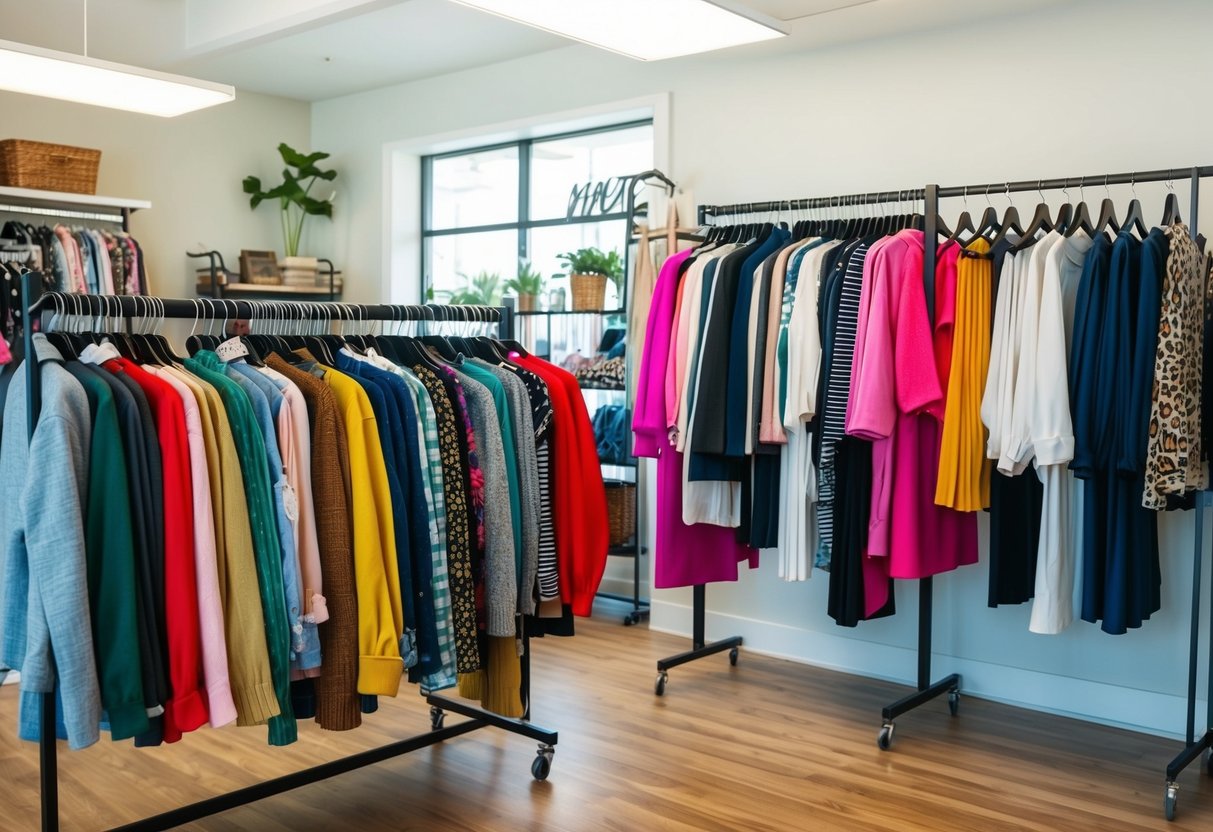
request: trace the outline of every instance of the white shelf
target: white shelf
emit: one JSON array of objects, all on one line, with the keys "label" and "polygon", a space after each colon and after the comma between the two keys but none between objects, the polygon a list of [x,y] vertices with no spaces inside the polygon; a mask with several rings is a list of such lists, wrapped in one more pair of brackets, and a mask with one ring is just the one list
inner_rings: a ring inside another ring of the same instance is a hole
[{"label": "white shelf", "polygon": [[13,203],[33,207],[60,208],[70,207],[85,208],[105,208],[134,211],[152,208],[151,202],[146,200],[30,189],[6,186],[0,186],[0,202]]}]

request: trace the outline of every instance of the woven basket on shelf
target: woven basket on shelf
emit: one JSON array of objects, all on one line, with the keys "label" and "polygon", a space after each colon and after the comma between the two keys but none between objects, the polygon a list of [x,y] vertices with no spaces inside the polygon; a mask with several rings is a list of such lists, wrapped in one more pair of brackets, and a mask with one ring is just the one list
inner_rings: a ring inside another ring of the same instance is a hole
[{"label": "woven basket on shelf", "polygon": [[0,140],[0,185],[54,191],[88,194],[95,194],[101,150],[15,139]]},{"label": "woven basket on shelf", "polygon": [[572,297],[571,310],[576,311],[597,311],[602,310],[604,305],[607,277],[603,275],[577,274],[570,274],[571,293]]},{"label": "woven basket on shelf", "polygon": [[635,484],[625,482],[605,481],[609,528],[609,546],[620,546],[629,542],[636,535],[636,515]]}]

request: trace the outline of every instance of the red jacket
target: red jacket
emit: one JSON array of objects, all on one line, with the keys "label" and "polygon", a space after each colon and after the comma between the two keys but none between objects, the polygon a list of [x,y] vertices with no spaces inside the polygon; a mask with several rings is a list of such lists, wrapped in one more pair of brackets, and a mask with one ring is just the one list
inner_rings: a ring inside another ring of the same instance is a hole
[{"label": "red jacket", "polygon": [[574,376],[561,368],[533,356],[515,359],[520,366],[537,374],[548,387],[554,415],[551,488],[561,597],[563,602],[571,605],[574,616],[589,616],[605,569],[609,539],[606,499],[592,426],[582,393]]},{"label": "red jacket", "polygon": [[170,699],[166,702],[163,724],[165,742],[177,742],[183,734],[197,729],[208,722],[208,709],[204,691],[193,541],[193,509],[190,461],[184,407],[175,388],[124,358],[104,362],[104,367],[115,374],[124,373],[143,389],[153,413],[162,457],[165,547],[164,555],[166,639],[169,657]]}]

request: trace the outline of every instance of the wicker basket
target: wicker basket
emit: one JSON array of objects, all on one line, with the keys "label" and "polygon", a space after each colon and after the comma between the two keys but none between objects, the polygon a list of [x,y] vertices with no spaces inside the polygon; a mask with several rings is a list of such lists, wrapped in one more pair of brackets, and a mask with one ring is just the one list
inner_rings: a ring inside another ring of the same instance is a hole
[{"label": "wicker basket", "polygon": [[529,312],[536,311],[538,304],[538,294],[519,293],[517,297],[517,311],[522,312]]},{"label": "wicker basket", "polygon": [[101,150],[15,139],[0,140],[0,184],[14,187],[87,194],[95,194]]},{"label": "wicker basket", "polygon": [[572,301],[571,306],[572,311],[597,311],[602,310],[604,305],[607,277],[603,275],[574,274],[570,275]]},{"label": "wicker basket", "polygon": [[632,540],[636,533],[636,487],[633,483],[613,481],[604,482],[606,494],[609,528],[609,546],[622,546]]}]

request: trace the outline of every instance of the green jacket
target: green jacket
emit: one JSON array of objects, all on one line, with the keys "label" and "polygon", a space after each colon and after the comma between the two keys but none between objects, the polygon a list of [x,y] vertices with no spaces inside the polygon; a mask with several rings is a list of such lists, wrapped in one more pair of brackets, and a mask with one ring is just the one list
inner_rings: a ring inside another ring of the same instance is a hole
[{"label": "green jacket", "polygon": [[69,362],[64,366],[81,383],[87,396],[92,416],[91,454],[89,459],[87,504],[85,510],[85,546],[87,582],[94,648],[103,709],[108,717],[112,740],[125,740],[150,730],[142,688],[142,663],[138,635],[135,559],[126,458],[112,389],[97,376]]},{"label": "green jacket", "polygon": [[275,506],[266,464],[267,456],[261,431],[247,396],[236,383],[225,375],[223,363],[213,351],[201,351],[184,362],[187,369],[214,387],[222,399],[240,458],[248,505],[272,678],[281,713],[269,720],[269,740],[271,745],[287,745],[297,740],[297,727],[292,707],[289,665],[290,643]]}]

